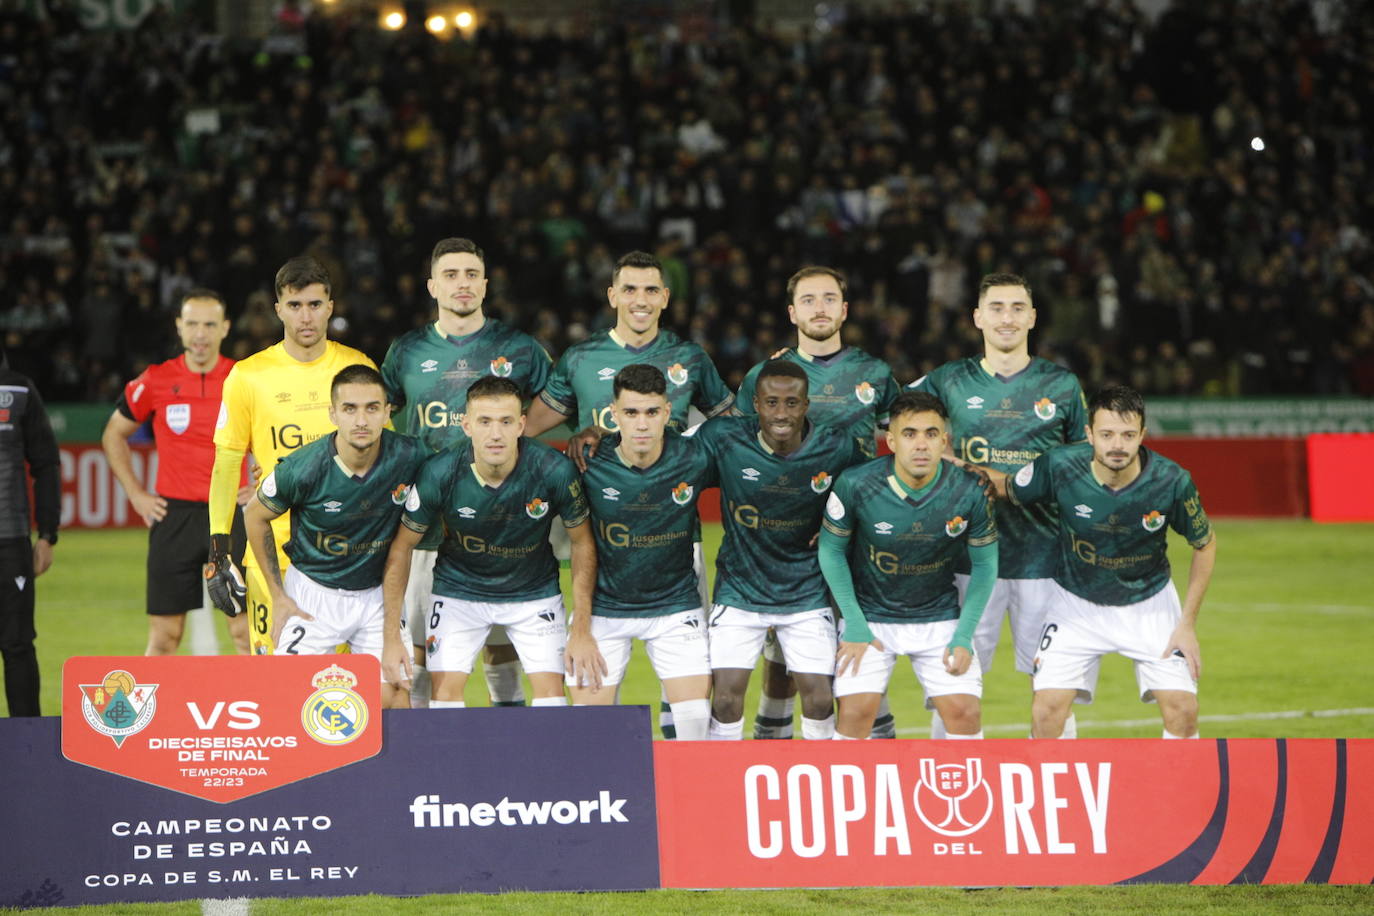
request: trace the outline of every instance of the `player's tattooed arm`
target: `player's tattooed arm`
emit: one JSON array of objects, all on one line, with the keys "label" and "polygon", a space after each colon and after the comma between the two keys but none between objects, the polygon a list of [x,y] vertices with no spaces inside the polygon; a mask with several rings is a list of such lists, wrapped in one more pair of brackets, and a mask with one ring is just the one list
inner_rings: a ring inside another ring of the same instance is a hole
[{"label": "player's tattooed arm", "polygon": [[253,498],[244,509],[245,529],[249,545],[263,574],[272,603],[273,613],[273,626],[272,639],[275,646],[287,620],[297,616],[307,620],[313,620],[312,616],[304,612],[285,592],[271,522],[282,513],[264,504],[260,498]]}]

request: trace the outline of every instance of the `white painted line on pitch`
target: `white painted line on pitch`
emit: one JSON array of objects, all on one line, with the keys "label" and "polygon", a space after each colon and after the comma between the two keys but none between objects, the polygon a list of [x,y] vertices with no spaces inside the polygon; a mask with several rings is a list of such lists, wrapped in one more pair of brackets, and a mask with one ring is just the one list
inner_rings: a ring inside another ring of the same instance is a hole
[{"label": "white painted line on pitch", "polygon": [[187,625],[191,654],[201,656],[218,654],[219,650],[212,610],[207,588],[203,582],[202,591],[202,606],[187,613]]},{"label": "white painted line on pitch", "polygon": [[251,912],[251,900],[247,898],[233,898],[231,899],[202,899],[201,904],[201,910],[202,916],[248,916]]},{"label": "white painted line on pitch", "polygon": [[[1231,714],[1199,715],[1199,723],[1224,723],[1311,718],[1332,718],[1374,715],[1374,707],[1315,710],[1289,710]],[[1086,720],[1079,718],[1079,728],[1135,728],[1161,724],[1157,717],[1126,720]],[[1031,728],[1030,723],[1003,723],[984,726],[984,732],[1007,732],[1029,735]],[[929,726],[897,729],[898,735],[924,737],[929,736]]]},{"label": "white painted line on pitch", "polygon": [[1280,603],[1215,602],[1207,601],[1204,606],[1215,609],[1268,612],[1311,612],[1331,614],[1374,614],[1374,605],[1307,604],[1298,602]]}]

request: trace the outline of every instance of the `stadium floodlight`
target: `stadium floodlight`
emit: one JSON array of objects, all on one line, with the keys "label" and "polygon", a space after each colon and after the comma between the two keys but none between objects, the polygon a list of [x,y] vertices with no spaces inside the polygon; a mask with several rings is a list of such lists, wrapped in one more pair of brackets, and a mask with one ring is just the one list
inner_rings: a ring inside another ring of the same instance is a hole
[{"label": "stadium floodlight", "polygon": [[448,26],[448,21],[443,15],[432,15],[426,21],[426,27],[428,31],[435,35],[439,35],[445,32]]},{"label": "stadium floodlight", "polygon": [[401,10],[392,9],[384,14],[381,21],[384,28],[394,31],[397,31],[404,27],[406,20],[405,14]]},{"label": "stadium floodlight", "polygon": [[1256,136],[1251,139],[1250,144],[1251,149],[1257,152],[1262,152],[1265,148],[1265,142],[1261,137]]},{"label": "stadium floodlight", "polygon": [[461,30],[466,30],[471,28],[475,23],[475,17],[473,12],[469,10],[461,10],[454,15],[453,20],[455,26]]}]

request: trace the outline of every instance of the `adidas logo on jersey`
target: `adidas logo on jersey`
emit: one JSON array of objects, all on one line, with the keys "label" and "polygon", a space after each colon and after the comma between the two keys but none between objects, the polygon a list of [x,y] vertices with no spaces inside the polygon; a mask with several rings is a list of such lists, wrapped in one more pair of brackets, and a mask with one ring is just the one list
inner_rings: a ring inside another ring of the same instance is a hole
[{"label": "adidas logo on jersey", "polygon": [[438,361],[431,359],[425,361],[420,364],[422,373],[429,373],[435,371],[438,367]]},{"label": "adidas logo on jersey", "polygon": [[471,519],[475,517],[476,511],[472,507],[463,506],[458,511],[459,516],[464,519]]},{"label": "adidas logo on jersey", "polygon": [[323,504],[326,511],[331,513],[340,511],[342,507],[342,503],[335,500],[330,500]]},{"label": "adidas logo on jersey", "polygon": [[968,409],[982,409],[984,403],[984,399],[976,395],[967,399],[966,404]]},{"label": "adidas logo on jersey", "polygon": [[597,375],[601,381],[608,381],[614,378],[616,370],[609,367],[598,370]]},{"label": "adidas logo on jersey", "polygon": [[875,533],[882,535],[890,535],[894,527],[892,524],[885,522],[879,522],[874,524]]},{"label": "adidas logo on jersey", "polygon": [[612,487],[603,488],[602,493],[604,498],[609,501],[617,501],[620,494],[620,491]]},{"label": "adidas logo on jersey", "polygon": [[1081,518],[1091,518],[1093,510],[1092,507],[1083,504],[1079,504],[1074,507],[1075,514]]},{"label": "adidas logo on jersey", "polygon": [[745,481],[758,481],[760,478],[760,473],[757,469],[750,467],[742,469],[742,476]]}]

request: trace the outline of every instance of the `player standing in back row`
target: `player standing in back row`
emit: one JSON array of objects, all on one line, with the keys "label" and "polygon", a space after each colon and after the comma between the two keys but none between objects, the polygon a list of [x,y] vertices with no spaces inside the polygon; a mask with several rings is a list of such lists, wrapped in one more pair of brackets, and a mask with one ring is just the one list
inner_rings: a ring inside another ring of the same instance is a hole
[{"label": "player standing in back row", "polygon": [[[446,238],[434,245],[427,288],[436,301],[437,321],[404,334],[392,344],[380,368],[392,403],[404,410],[402,429],[421,439],[432,453],[440,451],[462,437],[461,419],[469,386],[480,377],[488,375],[513,381],[526,403],[539,394],[546,384],[553,362],[543,347],[528,335],[484,314],[483,307],[487,285],[484,251],[467,238]],[[428,706],[430,692],[424,652],[425,622],[430,613],[433,571],[443,531],[438,525],[431,528],[412,556],[405,612],[411,637],[415,641],[415,671],[411,699],[413,706]],[[502,627],[496,626],[488,638],[484,672],[493,706],[523,706],[520,662]]]},{"label": "player standing in back row", "polygon": [[[1006,272],[984,276],[972,320],[984,337],[984,355],[956,360],[941,366],[909,387],[935,394],[948,406],[953,455],[967,465],[1009,473],[1058,445],[1083,441],[1086,418],[1082,388],[1072,372],[1029,353],[1028,337],[1037,320],[1029,286],[1023,278]],[[1057,509],[1049,504],[1022,506],[999,501],[994,506],[1000,541],[999,579],[975,633],[974,648],[984,671],[990,671],[1005,617],[1010,616],[1016,670],[1029,675],[1052,593],[1056,559]],[[969,558],[961,556],[956,569],[961,594],[968,586]],[[932,719],[932,738],[944,737],[944,726],[937,712]],[[1077,730],[1072,715],[1065,728],[1071,737]]]},{"label": "player standing in back row", "polygon": [[[787,282],[788,316],[797,329],[797,343],[774,356],[802,367],[808,379],[808,420],[821,425],[850,429],[865,457],[876,456],[876,433],[887,424],[889,407],[901,391],[887,363],[855,347],[844,346],[841,334],[848,312],[844,274],[830,267],[806,266],[797,271]],[[792,738],[795,686],[789,676],[778,642],[771,633],[764,647],[765,664],[758,712],[755,719],[754,738]],[[751,369],[740,386],[735,408],[743,415],[754,415],[754,390],[764,362]],[[895,723],[884,698],[874,725],[874,737],[895,738]]]},{"label": "player standing in back row", "polygon": [[[263,473],[270,473],[281,459],[303,445],[330,434],[335,428],[328,415],[331,383],[337,372],[352,364],[375,365],[363,352],[328,339],[328,323],[333,310],[328,272],[312,257],[297,257],[284,264],[275,277],[276,313],[283,324],[284,340],[235,364],[225,382],[215,436],[216,453],[210,488],[211,559],[205,574],[215,606],[233,616],[245,610],[245,589],[230,555],[229,534],[244,455],[250,451]],[[251,646],[253,654],[271,654],[273,626],[270,593],[251,552],[245,558]],[[289,563],[281,547],[290,539],[289,514],[272,522],[280,567]]]}]

